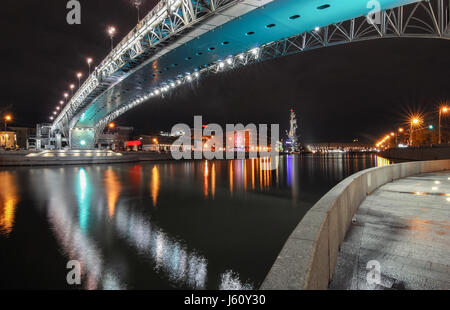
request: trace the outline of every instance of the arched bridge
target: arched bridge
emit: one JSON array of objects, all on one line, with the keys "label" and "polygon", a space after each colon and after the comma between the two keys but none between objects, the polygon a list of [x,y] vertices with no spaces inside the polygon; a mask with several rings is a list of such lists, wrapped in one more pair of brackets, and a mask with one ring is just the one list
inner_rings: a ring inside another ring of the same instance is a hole
[{"label": "arched bridge", "polygon": [[72,148],[93,148],[100,134],[108,123],[135,106],[151,100],[156,96],[160,96],[181,84],[193,82],[206,76],[257,62],[318,48],[371,39],[405,37],[450,39],[450,0],[229,0],[163,0],[119,43],[87,79],[51,124],[51,140],[59,147],[62,135],[68,140]]}]

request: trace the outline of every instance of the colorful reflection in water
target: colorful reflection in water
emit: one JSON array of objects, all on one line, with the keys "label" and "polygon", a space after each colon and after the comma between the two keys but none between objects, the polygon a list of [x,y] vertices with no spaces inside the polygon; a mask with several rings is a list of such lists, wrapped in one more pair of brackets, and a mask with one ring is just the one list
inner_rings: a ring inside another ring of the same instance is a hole
[{"label": "colorful reflection in water", "polygon": [[78,174],[76,186],[76,194],[78,198],[79,220],[80,226],[82,231],[85,232],[87,231],[90,211],[90,202],[91,188],[88,177],[86,173],[85,169],[81,168]]},{"label": "colorful reflection in water", "polygon": [[[270,170],[271,162],[268,158],[227,161],[198,161],[147,163],[132,165],[17,169],[14,173],[0,170],[0,227],[4,236],[0,235],[0,249],[7,239],[15,247],[21,247],[30,259],[35,255],[43,256],[56,267],[60,261],[77,260],[82,264],[83,289],[258,289],[288,236],[309,208],[334,185],[347,176],[359,170],[385,163],[372,155],[358,156],[335,156],[281,156],[277,170]],[[39,247],[56,250],[36,254],[35,249],[14,236],[34,231],[48,231],[52,238],[37,238],[32,242],[45,242]],[[0,254],[0,273],[7,279],[23,273],[13,271],[24,267],[15,265],[14,256],[3,250]],[[14,211],[19,201],[18,183],[26,190],[27,210],[19,213]],[[68,288],[65,281],[66,271],[64,264],[60,270],[49,268],[46,273],[61,273],[61,282],[48,284],[57,288]],[[43,221],[34,221],[32,209],[49,222],[47,227],[42,227]],[[40,288],[40,281],[53,281],[50,279],[38,279],[35,287]],[[44,266],[28,266],[25,268],[47,268]],[[18,233],[5,238],[13,230]]]},{"label": "colorful reflection in water", "polygon": [[16,206],[19,200],[16,179],[14,174],[8,171],[0,171],[0,234],[9,235],[13,229]]},{"label": "colorful reflection in water", "polygon": [[119,198],[120,193],[122,188],[118,178],[115,172],[111,169],[107,169],[104,174],[104,180],[107,199],[108,205],[108,209],[109,217],[111,218],[114,216],[116,204]]},{"label": "colorful reflection in water", "polygon": [[157,205],[158,198],[158,194],[160,189],[160,180],[159,169],[157,165],[155,165],[152,169],[151,175],[152,173],[150,185],[151,193],[153,204],[154,207],[158,206]]}]

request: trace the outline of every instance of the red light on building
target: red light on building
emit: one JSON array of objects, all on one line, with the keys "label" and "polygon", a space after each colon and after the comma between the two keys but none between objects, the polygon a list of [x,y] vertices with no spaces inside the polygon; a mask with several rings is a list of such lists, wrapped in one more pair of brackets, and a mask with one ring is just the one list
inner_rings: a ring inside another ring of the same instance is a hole
[{"label": "red light on building", "polygon": [[139,146],[141,145],[141,141],[139,140],[135,140],[137,141],[127,141],[126,144],[127,147],[135,146]]}]

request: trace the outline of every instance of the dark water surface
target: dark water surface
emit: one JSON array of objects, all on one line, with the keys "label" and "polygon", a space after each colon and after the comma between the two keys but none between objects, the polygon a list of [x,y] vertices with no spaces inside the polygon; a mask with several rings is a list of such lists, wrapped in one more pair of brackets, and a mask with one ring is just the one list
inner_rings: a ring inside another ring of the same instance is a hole
[{"label": "dark water surface", "polygon": [[[263,170],[267,163],[265,159],[223,161],[197,161],[85,166],[0,168],[0,288],[113,289],[165,289],[176,288],[199,289],[258,289],[285,241],[307,210],[324,194],[342,179],[360,170],[386,164],[386,160],[370,154],[365,155],[333,154],[335,155],[281,156],[279,168],[273,171]],[[82,283],[79,287],[66,284],[67,263],[71,260],[78,260],[82,267]]]}]

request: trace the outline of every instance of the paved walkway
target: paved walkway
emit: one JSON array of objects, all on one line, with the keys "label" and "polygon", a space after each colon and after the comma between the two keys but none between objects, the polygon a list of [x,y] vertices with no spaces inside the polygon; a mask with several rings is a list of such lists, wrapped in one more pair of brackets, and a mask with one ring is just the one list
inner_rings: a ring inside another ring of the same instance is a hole
[{"label": "paved walkway", "polygon": [[[381,187],[368,197],[361,205],[341,247],[338,259],[330,289],[441,289],[450,290],[450,172],[430,173],[401,179],[385,185]],[[369,271],[366,267],[367,263],[372,260],[379,261],[381,274],[381,284],[368,284],[366,278]]]}]

